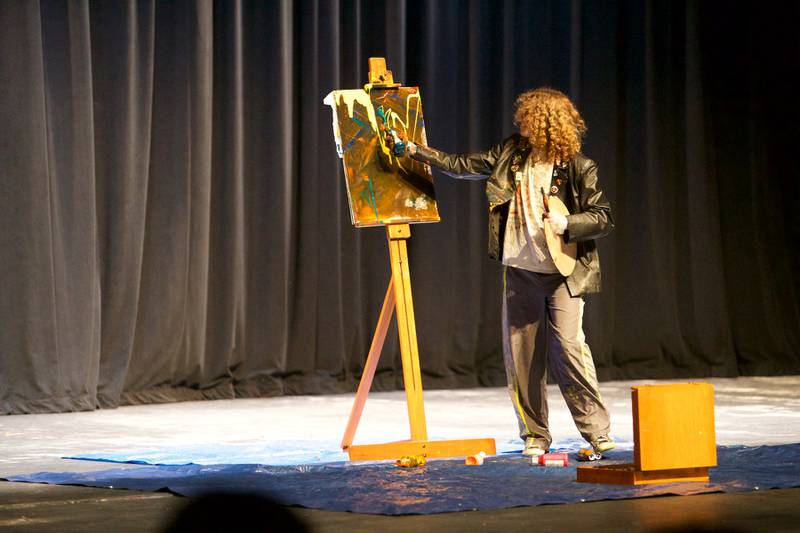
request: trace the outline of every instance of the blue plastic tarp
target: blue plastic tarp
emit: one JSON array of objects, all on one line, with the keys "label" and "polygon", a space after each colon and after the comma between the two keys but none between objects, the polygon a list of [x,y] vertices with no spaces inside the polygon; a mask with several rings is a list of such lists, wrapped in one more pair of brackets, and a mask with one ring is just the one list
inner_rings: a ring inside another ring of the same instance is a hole
[{"label": "blue plastic tarp", "polygon": [[[574,463],[565,468],[531,466],[530,461],[519,453],[488,457],[484,466],[465,466],[461,460],[432,460],[423,468],[401,469],[388,462],[365,464],[344,462],[323,464],[284,466],[248,464],[232,465],[196,465],[145,467],[74,473],[41,473],[9,477],[9,481],[18,481],[151,491],[164,490],[191,497],[220,492],[242,492],[267,495],[284,504],[329,510],[376,514],[422,514],[641,497],[672,494],[685,495],[713,492],[736,492],[800,486],[800,444],[771,446],[718,448],[718,467],[712,469],[710,483],[692,482],[637,486],[620,486],[577,483]],[[632,462],[631,451],[615,454],[613,462]]]}]

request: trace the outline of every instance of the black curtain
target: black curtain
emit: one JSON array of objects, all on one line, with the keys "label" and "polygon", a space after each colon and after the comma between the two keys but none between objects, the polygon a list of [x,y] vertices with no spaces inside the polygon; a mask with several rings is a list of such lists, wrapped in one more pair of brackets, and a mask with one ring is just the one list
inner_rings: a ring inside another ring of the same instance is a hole
[{"label": "black curtain", "polygon": [[[385,56],[397,80],[421,87],[429,144],[446,151],[484,150],[512,132],[513,101],[519,91],[546,84],[571,95],[590,127],[583,151],[599,163],[601,182],[615,209],[617,231],[600,242],[605,291],[588,299],[585,323],[601,379],[659,378],[798,373],[800,366],[798,173],[793,160],[800,116],[796,89],[787,82],[800,74],[798,3],[511,1],[236,1],[116,2],[1,0],[0,19],[0,413],[50,412],[165,401],[353,391],[359,378],[390,275],[384,231],[351,227],[342,172],[333,142],[330,111],[321,101],[330,90],[363,86],[369,56]],[[504,384],[499,323],[501,268],[486,257],[486,202],[481,185],[435,176],[442,223],[412,227],[410,255],[424,385],[430,389]],[[395,334],[391,334],[373,388],[392,389],[403,385]]]}]

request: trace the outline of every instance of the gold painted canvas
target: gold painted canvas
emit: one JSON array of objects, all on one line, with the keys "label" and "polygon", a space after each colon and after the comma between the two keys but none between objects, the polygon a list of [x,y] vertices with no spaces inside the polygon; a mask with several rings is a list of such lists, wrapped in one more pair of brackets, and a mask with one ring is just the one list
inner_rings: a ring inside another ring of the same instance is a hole
[{"label": "gold painted canvas", "polygon": [[323,102],[331,106],[333,113],[333,129],[338,152],[343,162],[352,223],[358,227],[405,223],[435,222],[440,221],[430,167],[406,156],[397,157],[385,140],[385,132],[391,131],[418,144],[427,144],[420,95],[417,87],[401,87],[394,89],[374,89],[369,92],[360,89],[331,91]]}]

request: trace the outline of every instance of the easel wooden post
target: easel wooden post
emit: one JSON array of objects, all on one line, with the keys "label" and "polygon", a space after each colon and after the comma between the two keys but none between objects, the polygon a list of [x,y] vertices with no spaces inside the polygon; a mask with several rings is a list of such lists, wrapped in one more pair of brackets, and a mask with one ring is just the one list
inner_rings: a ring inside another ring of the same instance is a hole
[{"label": "easel wooden post", "polygon": [[[342,441],[341,447],[348,452],[350,460],[367,460],[396,459],[405,455],[424,455],[428,457],[447,457],[471,455],[482,451],[490,455],[497,453],[495,442],[492,438],[442,441],[428,441],[422,387],[407,247],[407,240],[411,237],[410,224],[395,224],[386,226],[392,274],[359,386]],[[354,436],[364,408],[394,309],[397,309],[397,322],[411,437],[410,440],[383,444],[353,445]],[[370,58],[370,83],[372,87],[396,87],[391,71],[386,70],[385,58]]]}]

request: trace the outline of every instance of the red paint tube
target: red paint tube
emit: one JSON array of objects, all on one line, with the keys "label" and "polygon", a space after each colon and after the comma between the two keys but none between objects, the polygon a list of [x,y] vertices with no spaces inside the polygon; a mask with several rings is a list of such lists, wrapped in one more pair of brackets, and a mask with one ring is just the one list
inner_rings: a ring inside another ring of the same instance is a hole
[{"label": "red paint tube", "polygon": [[569,466],[569,459],[568,454],[564,453],[548,453],[538,457],[538,465],[542,466],[551,467],[565,467]]}]

